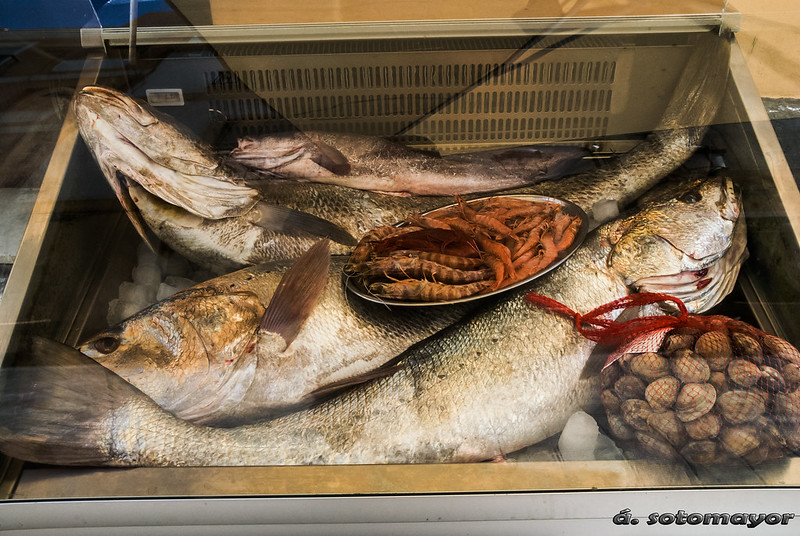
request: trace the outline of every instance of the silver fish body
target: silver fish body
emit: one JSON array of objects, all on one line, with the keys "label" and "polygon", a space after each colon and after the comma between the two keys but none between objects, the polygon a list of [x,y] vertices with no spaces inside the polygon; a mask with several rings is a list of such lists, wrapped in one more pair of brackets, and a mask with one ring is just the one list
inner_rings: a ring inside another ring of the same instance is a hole
[{"label": "silver fish body", "polygon": [[576,146],[529,146],[511,149],[460,154],[441,157],[433,153],[414,150],[385,139],[371,136],[322,132],[292,132],[240,139],[237,147],[231,151],[231,158],[256,171],[281,178],[346,186],[353,188],[389,193],[425,195],[461,195],[509,189],[561,176],[578,166],[586,151]]},{"label": "silver fish body", "polygon": [[[570,415],[597,395],[598,378],[580,379],[595,344],[576,333],[571,320],[526,304],[524,297],[528,291],[539,292],[582,312],[628,294],[637,287],[636,279],[673,276],[711,266],[726,254],[732,243],[721,244],[701,258],[691,255],[712,236],[732,236],[742,206],[729,180],[716,178],[687,185],[695,202],[678,194],[597,229],[562,267],[523,290],[508,293],[482,311],[407,350],[402,356],[401,368],[388,377],[368,382],[317,406],[264,423],[228,429],[201,427],[177,419],[105,369],[77,367],[92,384],[106,385],[103,406],[79,413],[80,427],[70,424],[72,404],[57,399],[76,397],[84,390],[75,388],[65,372],[42,372],[53,381],[38,385],[30,407],[18,413],[0,408],[0,444],[5,452],[26,459],[55,463],[99,463],[111,465],[228,465],[465,462],[489,459],[537,442],[559,431]],[[74,361],[51,345],[36,352],[39,357],[56,355]],[[682,244],[686,252],[673,245],[679,237],[695,238]]]}]

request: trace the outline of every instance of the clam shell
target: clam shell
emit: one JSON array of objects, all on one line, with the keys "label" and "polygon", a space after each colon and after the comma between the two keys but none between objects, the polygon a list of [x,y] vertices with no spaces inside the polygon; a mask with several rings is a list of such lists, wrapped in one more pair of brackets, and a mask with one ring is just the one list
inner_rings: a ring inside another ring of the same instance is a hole
[{"label": "clam shell", "polygon": [[709,383],[713,385],[716,390],[718,395],[728,390],[729,388],[729,383],[727,375],[724,372],[714,371],[710,374]]},{"label": "clam shell", "polygon": [[773,403],[775,416],[778,423],[784,426],[793,426],[800,423],[800,389],[793,392],[780,392],[775,394],[773,398]]},{"label": "clam shell", "polygon": [[684,349],[689,349],[693,347],[695,343],[696,337],[691,334],[672,332],[667,336],[662,344],[661,351],[666,354],[669,354],[677,350]]},{"label": "clam shell", "polygon": [[743,456],[744,460],[751,465],[758,465],[769,459],[771,454],[771,450],[768,446],[764,445],[760,445]]},{"label": "clam shell", "polygon": [[651,381],[660,378],[669,374],[670,370],[670,364],[668,359],[658,354],[651,352],[639,354],[632,357],[629,363],[629,368],[630,372],[640,377],[646,381]]},{"label": "clam shell", "polygon": [[784,391],[786,387],[786,383],[781,373],[773,367],[762,365],[760,368],[761,375],[757,383],[758,386],[768,392]]},{"label": "clam shell", "polygon": [[730,362],[727,368],[727,372],[730,379],[739,386],[746,387],[751,387],[761,378],[761,371],[757,365],[750,361],[742,359],[735,359]]},{"label": "clam shell", "polygon": [[651,413],[647,419],[647,424],[671,444],[677,447],[681,446],[686,440],[686,434],[683,423],[677,417],[674,412],[670,411],[655,413]]},{"label": "clam shell", "polygon": [[629,399],[621,402],[621,414],[626,424],[637,430],[644,431],[650,430],[646,419],[653,413],[648,403],[640,399]]},{"label": "clam shell", "polygon": [[784,436],[771,418],[765,415],[762,415],[756,419],[753,423],[761,433],[763,444],[771,448],[783,449],[786,445],[786,440]]},{"label": "clam shell", "polygon": [[621,416],[616,414],[609,414],[608,416],[609,430],[612,436],[620,440],[626,441],[634,438],[634,430],[629,426],[625,422]]},{"label": "clam shell", "polygon": [[800,453],[800,426],[795,426],[784,429],[783,434],[785,440],[786,448],[793,453],[796,454]]},{"label": "clam shell", "polygon": [[681,456],[691,463],[698,464],[709,464],[717,461],[718,449],[716,441],[704,440],[702,441],[692,441],[687,443],[680,451]]},{"label": "clam shell", "polygon": [[741,457],[759,446],[761,442],[757,429],[751,425],[741,425],[743,426],[724,427],[720,433],[720,444],[729,452],[735,456]]},{"label": "clam shell", "polygon": [[676,414],[681,421],[686,422],[692,421],[709,412],[712,408],[716,400],[716,390],[710,383],[688,383],[683,386],[678,395],[675,406]]},{"label": "clam shell", "polygon": [[680,381],[673,376],[666,376],[655,380],[648,385],[645,390],[645,399],[655,412],[671,408],[675,404],[680,387]]},{"label": "clam shell", "polygon": [[708,381],[711,373],[710,368],[706,361],[702,357],[690,350],[680,350],[675,353],[670,361],[670,367],[674,376],[678,378],[683,383],[703,383]]},{"label": "clam shell", "polygon": [[714,413],[708,413],[692,421],[685,423],[684,427],[689,438],[696,440],[703,440],[712,438],[717,436],[722,428],[722,418]]},{"label": "clam shell", "polygon": [[733,343],[738,355],[743,358],[752,361],[757,364],[763,364],[763,352],[761,346],[756,339],[743,333],[734,332],[731,336]]},{"label": "clam shell", "polygon": [[635,434],[636,439],[645,452],[658,458],[670,460],[678,458],[678,453],[670,444],[655,436],[650,433],[640,431],[636,431]]},{"label": "clam shell", "polygon": [[600,376],[601,378],[601,384],[604,389],[611,388],[614,384],[623,374],[622,368],[618,362],[614,362],[608,366],[603,369]]},{"label": "clam shell", "polygon": [[622,401],[632,398],[644,399],[645,383],[639,378],[632,375],[624,375],[617,380],[614,384],[614,391]]},{"label": "clam shell", "polygon": [[721,416],[728,422],[735,425],[742,424],[753,421],[760,416],[766,411],[766,398],[757,391],[741,390],[731,390],[720,395],[716,403],[718,409]]},{"label": "clam shell", "polygon": [[705,358],[713,371],[721,371],[725,369],[729,361],[732,359],[733,351],[730,339],[726,333],[721,331],[709,331],[700,336],[695,344],[694,348],[695,352]]},{"label": "clam shell", "polygon": [[768,354],[779,357],[783,360],[796,365],[800,365],[800,351],[786,341],[778,337],[767,334],[762,337],[763,347]]},{"label": "clam shell", "polygon": [[620,406],[621,402],[619,398],[612,389],[607,389],[602,391],[600,397],[601,402],[606,411],[610,413],[618,413],[620,410]]},{"label": "clam shell", "polygon": [[790,384],[795,384],[800,383],[800,366],[794,363],[788,363],[784,365],[781,372],[786,382]]}]

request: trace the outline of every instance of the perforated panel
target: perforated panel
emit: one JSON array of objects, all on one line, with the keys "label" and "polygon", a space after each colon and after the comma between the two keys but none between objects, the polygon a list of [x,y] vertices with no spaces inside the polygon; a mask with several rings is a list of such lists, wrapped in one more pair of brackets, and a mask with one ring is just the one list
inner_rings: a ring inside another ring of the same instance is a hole
[{"label": "perforated panel", "polygon": [[681,34],[634,39],[628,36],[559,36],[510,40],[504,37],[446,42],[340,42],[329,51],[313,43],[223,47],[216,52],[223,68],[204,68],[198,74],[214,118],[225,119],[226,144],[235,143],[236,136],[265,134],[294,128],[385,136],[410,145],[448,153],[569,140],[600,143],[604,151],[626,150],[631,142],[656,127],[696,37]]}]

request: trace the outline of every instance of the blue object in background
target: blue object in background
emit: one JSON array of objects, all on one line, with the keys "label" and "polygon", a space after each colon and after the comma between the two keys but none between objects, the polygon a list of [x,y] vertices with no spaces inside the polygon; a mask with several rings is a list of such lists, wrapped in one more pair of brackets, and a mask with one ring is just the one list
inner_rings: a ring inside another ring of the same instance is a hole
[{"label": "blue object in background", "polygon": [[[129,20],[130,0],[0,0],[0,30],[33,30],[55,28],[72,28],[128,26]],[[164,0],[138,0],[138,16],[156,12],[173,12]]]}]

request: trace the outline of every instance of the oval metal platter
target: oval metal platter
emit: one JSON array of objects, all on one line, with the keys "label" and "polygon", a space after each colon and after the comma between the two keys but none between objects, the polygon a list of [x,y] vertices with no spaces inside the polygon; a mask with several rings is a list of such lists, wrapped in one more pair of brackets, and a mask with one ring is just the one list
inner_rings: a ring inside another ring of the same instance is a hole
[{"label": "oval metal platter", "polygon": [[[388,299],[374,296],[353,276],[344,275],[346,287],[349,291],[366,300],[377,303],[393,306],[414,307],[437,306],[468,302],[483,299],[513,290],[547,274],[567,260],[582,244],[588,233],[588,216],[580,207],[568,201],[548,196],[530,194],[532,195],[496,195],[467,200],[468,203],[499,197],[504,197],[535,202],[547,202],[561,205],[563,212],[571,216],[580,218],[580,226],[574,240],[570,246],[560,253],[558,257],[549,265],[533,275],[518,281],[503,288],[487,292],[478,293],[458,299],[435,301],[421,301]],[[454,206],[458,203],[453,203],[427,212],[423,215],[430,216]],[[401,222],[395,225],[399,227],[407,225],[405,222]]]}]

